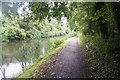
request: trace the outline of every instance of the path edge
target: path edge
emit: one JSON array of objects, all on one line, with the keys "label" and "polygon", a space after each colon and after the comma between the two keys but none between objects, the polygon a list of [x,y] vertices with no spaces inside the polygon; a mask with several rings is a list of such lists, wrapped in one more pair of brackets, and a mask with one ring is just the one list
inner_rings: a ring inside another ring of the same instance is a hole
[{"label": "path edge", "polygon": [[42,59],[38,59],[38,61],[37,61],[32,65],[31,65],[27,68],[25,70],[22,74],[18,75],[17,79],[18,78],[32,78],[32,75],[34,75],[34,73],[37,73],[35,72],[39,70],[39,66],[46,63],[47,59],[48,60],[53,56],[55,56],[53,54],[59,53],[62,49],[63,47],[67,45],[70,41],[71,40],[76,37],[70,37],[72,38],[68,38],[68,39],[64,41],[65,42],[60,45],[58,45],[60,46],[54,49],[50,52],[42,56],[44,57]]}]

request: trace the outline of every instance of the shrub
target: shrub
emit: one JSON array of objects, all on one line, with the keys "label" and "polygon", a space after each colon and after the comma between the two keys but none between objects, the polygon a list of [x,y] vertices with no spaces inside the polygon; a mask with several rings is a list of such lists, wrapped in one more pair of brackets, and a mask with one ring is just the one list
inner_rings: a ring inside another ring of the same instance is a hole
[{"label": "shrub", "polygon": [[63,39],[56,39],[52,44],[50,49],[52,49],[56,48],[65,41],[61,40]]},{"label": "shrub", "polygon": [[26,34],[24,29],[22,29],[15,27],[4,27],[2,30],[2,35],[6,37],[7,37],[8,40],[22,40],[26,38]]},{"label": "shrub", "polygon": [[48,34],[49,37],[53,37],[53,35],[52,31],[49,31]]},{"label": "shrub", "polygon": [[41,37],[41,31],[35,31],[33,37],[31,38],[35,38],[40,39]]},{"label": "shrub", "polygon": [[66,34],[65,31],[61,31],[60,34],[62,36],[64,36]]},{"label": "shrub", "polygon": [[[85,52],[86,53],[85,55],[87,58],[90,65],[90,66],[94,72],[94,76],[98,78],[118,78],[120,73],[119,68],[120,67],[119,60],[120,55],[119,54],[120,43],[118,39],[119,38],[110,39],[112,38],[107,39],[103,39],[101,36],[97,35],[92,36],[90,35],[82,35],[82,33],[79,37],[81,41],[80,44],[82,44],[81,46]],[[89,47],[88,49],[86,46],[87,44]]]},{"label": "shrub", "polygon": [[26,31],[26,37],[31,38],[34,34],[33,35],[32,31]]}]

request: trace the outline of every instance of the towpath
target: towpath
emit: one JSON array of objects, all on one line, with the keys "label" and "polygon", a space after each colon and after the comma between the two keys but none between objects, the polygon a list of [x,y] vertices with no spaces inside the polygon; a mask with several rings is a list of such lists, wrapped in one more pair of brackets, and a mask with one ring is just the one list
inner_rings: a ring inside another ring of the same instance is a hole
[{"label": "towpath", "polygon": [[78,44],[78,38],[76,38],[78,37],[74,38],[64,47],[63,48],[60,53],[59,52],[57,57],[58,59],[55,63],[52,69],[49,73],[47,77],[48,78],[90,78],[91,74],[91,71],[87,62],[85,59],[84,54],[80,48]]}]

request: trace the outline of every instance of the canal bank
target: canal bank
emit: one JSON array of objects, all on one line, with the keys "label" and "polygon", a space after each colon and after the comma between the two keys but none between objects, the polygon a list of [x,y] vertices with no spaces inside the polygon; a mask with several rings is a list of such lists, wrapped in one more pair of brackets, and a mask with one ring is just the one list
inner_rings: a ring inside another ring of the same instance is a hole
[{"label": "canal bank", "polygon": [[[0,79],[4,78],[3,77],[4,72],[5,74],[5,78],[13,78],[23,73],[23,67],[24,69],[27,68],[38,60],[39,56],[41,56],[45,54],[49,53],[51,45],[53,42],[60,39],[65,40],[70,37],[68,36],[60,36],[62,37],[48,38],[42,38],[39,40],[31,40],[27,39],[29,40],[19,41],[15,41],[7,43],[2,43],[2,55],[1,53],[2,59],[2,66],[0,66],[1,70],[2,69],[3,73],[0,70]],[[5,68],[5,71],[3,71],[4,70]],[[36,54],[37,52],[37,56]]]},{"label": "canal bank", "polygon": [[[22,73],[24,74],[20,74],[17,78],[31,78],[35,77],[35,76],[37,72],[37,71],[41,70],[42,72],[43,73],[38,73],[43,77],[47,76],[45,74],[45,72],[46,70],[41,68],[45,68],[48,70],[46,71],[49,71],[51,66],[54,66],[48,63],[51,63],[52,60],[53,64],[54,64],[56,60],[55,55],[56,57],[57,53],[61,51],[61,49],[73,38],[70,38],[68,39],[58,47],[54,49],[50,52],[47,54],[43,55],[43,57],[40,57],[40,59],[28,68]],[[47,65],[48,64],[50,65]]]}]

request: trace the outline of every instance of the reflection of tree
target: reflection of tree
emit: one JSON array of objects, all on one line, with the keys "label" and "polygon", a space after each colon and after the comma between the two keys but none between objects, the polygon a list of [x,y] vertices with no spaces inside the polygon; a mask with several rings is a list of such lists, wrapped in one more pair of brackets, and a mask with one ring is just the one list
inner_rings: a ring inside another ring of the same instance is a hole
[{"label": "reflection of tree", "polygon": [[5,66],[3,65],[4,63],[4,59],[3,55],[1,55],[2,59],[1,64],[2,62],[2,66],[0,66],[0,71],[2,72],[4,80],[5,78]]},{"label": "reflection of tree", "polygon": [[5,67],[3,66],[1,67],[0,68],[1,73],[2,72],[4,79],[5,77]]},{"label": "reflection of tree", "polygon": [[28,59],[27,48],[24,46],[22,47],[20,52],[22,53],[20,54],[15,58],[20,62],[21,62],[22,70],[23,72],[26,67],[26,64]]},{"label": "reflection of tree", "polygon": [[20,47],[20,52],[18,56],[15,58],[20,62],[22,63],[20,63],[22,67],[22,71],[24,72],[24,71],[27,66],[27,61],[29,64],[33,64],[31,63],[31,59],[37,60],[39,57],[39,52],[40,48],[39,50],[40,46],[39,48],[40,44],[39,40],[37,40],[31,44],[27,45],[23,45],[21,49]]}]

